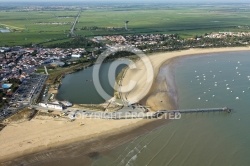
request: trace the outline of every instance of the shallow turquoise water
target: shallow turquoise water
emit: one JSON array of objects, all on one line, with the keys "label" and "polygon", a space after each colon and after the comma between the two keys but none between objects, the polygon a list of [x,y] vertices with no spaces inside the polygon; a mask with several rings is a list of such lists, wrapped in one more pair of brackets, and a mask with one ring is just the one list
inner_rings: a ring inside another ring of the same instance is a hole
[{"label": "shallow turquoise water", "polygon": [[250,52],[233,52],[229,53],[221,53],[177,59],[174,65],[174,73],[176,85],[178,93],[178,103],[180,109],[191,108],[201,108],[222,107],[226,106],[235,109],[231,114],[225,113],[203,113],[182,115],[181,120],[173,120],[169,123],[149,133],[134,139],[133,141],[116,148],[109,152],[101,155],[99,158],[93,161],[93,165],[120,165],[145,166],[143,165],[156,166],[166,165],[175,166],[183,165],[188,166],[231,166],[248,166],[250,163],[250,103]]}]

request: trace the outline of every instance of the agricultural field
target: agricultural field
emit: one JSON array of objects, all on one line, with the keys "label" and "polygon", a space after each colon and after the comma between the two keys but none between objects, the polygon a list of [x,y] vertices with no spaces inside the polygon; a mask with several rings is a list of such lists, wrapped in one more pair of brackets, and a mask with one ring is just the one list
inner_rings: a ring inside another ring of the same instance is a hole
[{"label": "agricultural field", "polygon": [[[213,5],[180,6],[174,5],[166,6],[155,5],[151,6],[119,6],[97,8],[97,7],[84,8],[78,21],[75,28],[75,34],[88,37],[103,35],[122,34],[155,33],[177,33],[183,37],[192,37],[195,35],[201,35],[206,33],[224,31],[250,31],[250,6],[244,5]],[[0,28],[7,28],[11,29],[11,33],[0,33],[0,46],[9,45],[41,44],[46,45],[68,41],[71,39],[67,37],[75,17],[79,11],[77,7],[75,10],[57,10],[53,11],[49,10],[25,11],[19,10],[0,10]],[[127,31],[124,27],[125,21],[129,21]]]},{"label": "agricultural field", "polygon": [[3,28],[7,28],[12,31],[9,33],[0,33],[0,46],[9,45],[16,45],[35,44],[44,42],[48,42],[54,40],[66,38],[77,11],[0,11],[0,26]]},{"label": "agricultural field", "polygon": [[[244,9],[244,8],[228,6],[183,6],[181,7],[175,6],[172,7],[147,9],[139,8],[131,10],[127,8],[123,9],[95,10],[89,10],[82,12],[82,14],[77,25],[77,33],[80,34],[89,36],[112,34],[121,34],[152,33],[178,33],[182,36],[190,36],[198,34],[202,34],[217,31],[249,31],[250,22],[250,10],[248,10],[250,7]],[[125,31],[124,27],[125,21],[129,21],[128,26],[129,31]],[[83,30],[88,28],[85,27],[93,27],[97,30]],[[114,30],[111,29],[114,27]]]}]

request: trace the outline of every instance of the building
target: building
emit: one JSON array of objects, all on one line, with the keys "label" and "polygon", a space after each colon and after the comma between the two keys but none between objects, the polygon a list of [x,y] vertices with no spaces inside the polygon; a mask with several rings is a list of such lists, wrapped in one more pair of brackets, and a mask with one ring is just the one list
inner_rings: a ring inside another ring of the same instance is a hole
[{"label": "building", "polygon": [[82,56],[79,54],[72,54],[71,57],[74,58],[80,58]]},{"label": "building", "polygon": [[53,104],[47,103],[49,104],[43,103],[39,103],[39,106],[49,109],[54,109],[62,111],[63,109],[62,105],[58,104]]},{"label": "building", "polygon": [[61,104],[65,107],[70,107],[74,105],[68,101],[61,101]]},{"label": "building", "polygon": [[3,89],[7,89],[11,88],[12,84],[2,84],[2,87]]},{"label": "building", "polygon": [[50,63],[50,66],[56,67],[60,66],[60,67],[65,65],[65,63],[60,61],[52,61],[54,62]]},{"label": "building", "polygon": [[0,33],[9,33],[11,31],[8,29],[0,29]]}]

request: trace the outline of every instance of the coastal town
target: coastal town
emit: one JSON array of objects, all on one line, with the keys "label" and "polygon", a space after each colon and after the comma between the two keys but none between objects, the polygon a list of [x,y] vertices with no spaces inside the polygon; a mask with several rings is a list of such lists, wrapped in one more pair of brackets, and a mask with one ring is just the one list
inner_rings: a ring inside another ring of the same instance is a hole
[{"label": "coastal town", "polygon": [[49,74],[56,70],[63,70],[72,66],[80,65],[83,63],[92,64],[99,55],[107,48],[114,47],[118,45],[129,45],[141,49],[146,53],[162,51],[169,51],[193,48],[200,48],[236,46],[245,46],[249,45],[250,37],[250,33],[240,32],[235,33],[231,32],[220,32],[218,33],[205,34],[204,36],[195,36],[194,38],[184,39],[180,38],[177,34],[153,34],[129,35],[97,36],[90,39],[87,39],[97,43],[104,43],[105,47],[93,48],[94,51],[88,51],[84,48],[45,48],[36,46],[25,48],[20,46],[10,47],[0,47],[0,59],[1,63],[0,78],[1,82],[0,97],[0,104],[1,109],[0,114],[0,120],[3,120],[7,118],[26,107],[32,107],[32,105],[37,105],[33,108],[44,107],[44,110],[62,110],[73,104],[64,101],[56,101],[53,93],[48,93],[49,87],[54,87],[54,89],[58,89],[59,84],[54,82],[52,84],[48,84]]},{"label": "coastal town", "polygon": [[223,0],[219,2],[211,0],[203,2],[197,0],[185,1],[142,0],[136,1],[114,0],[74,0],[70,1],[60,0],[1,0],[0,7],[0,146],[0,166],[88,166],[92,165],[99,166],[107,165],[128,166],[136,165],[140,166],[187,165],[197,166],[204,165],[212,165],[216,166],[233,165],[249,166],[250,161],[249,107],[250,87],[249,59],[250,47],[250,2],[246,1]]}]

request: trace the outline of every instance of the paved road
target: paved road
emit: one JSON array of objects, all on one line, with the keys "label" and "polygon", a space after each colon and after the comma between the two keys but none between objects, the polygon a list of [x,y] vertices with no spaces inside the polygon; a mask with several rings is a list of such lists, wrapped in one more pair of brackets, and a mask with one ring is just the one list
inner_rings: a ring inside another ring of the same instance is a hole
[{"label": "paved road", "polygon": [[75,35],[74,32],[75,27],[78,20],[81,14],[81,10],[80,10],[76,17],[74,22],[72,26],[70,31],[70,35],[73,36]]}]

